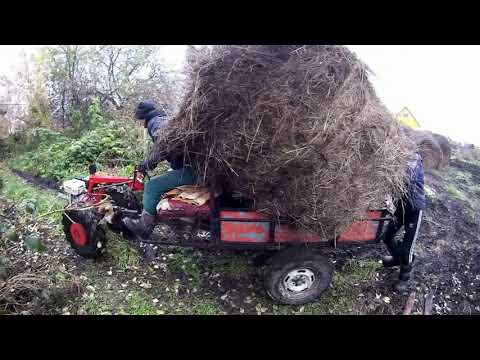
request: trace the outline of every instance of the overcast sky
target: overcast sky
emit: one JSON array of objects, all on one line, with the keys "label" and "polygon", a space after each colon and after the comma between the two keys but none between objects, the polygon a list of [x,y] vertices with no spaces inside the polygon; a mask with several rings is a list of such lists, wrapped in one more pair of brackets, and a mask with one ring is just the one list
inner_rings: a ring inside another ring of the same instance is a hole
[{"label": "overcast sky", "polygon": [[[422,127],[448,136],[455,140],[473,143],[480,145],[480,125],[477,125],[477,90],[480,84],[480,46],[453,46],[407,45],[403,46],[393,45],[355,45],[350,47],[377,74],[371,78],[380,98],[391,111],[397,113],[405,106],[409,108],[420,123]],[[33,52],[38,46],[22,46],[0,45],[0,74],[9,73],[18,61],[22,51]],[[164,58],[171,66],[180,69],[184,58],[185,45],[171,45],[163,47]]]}]

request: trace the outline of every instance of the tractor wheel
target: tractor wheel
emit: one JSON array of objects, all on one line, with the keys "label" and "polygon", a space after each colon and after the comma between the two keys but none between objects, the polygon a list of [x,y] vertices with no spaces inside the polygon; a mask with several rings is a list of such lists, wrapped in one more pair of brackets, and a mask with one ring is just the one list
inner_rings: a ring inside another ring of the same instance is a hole
[{"label": "tractor wheel", "polygon": [[106,237],[104,229],[98,224],[98,220],[95,211],[91,210],[87,211],[69,211],[67,215],[63,214],[63,222],[65,237],[77,254],[88,259],[95,259],[102,255],[105,251]]},{"label": "tractor wheel", "polygon": [[279,303],[291,305],[301,305],[316,300],[328,287],[332,280],[333,270],[333,266],[329,259],[321,255],[317,254],[306,248],[291,248],[278,253],[267,261],[268,265],[264,277],[264,284],[267,294],[274,300]]}]

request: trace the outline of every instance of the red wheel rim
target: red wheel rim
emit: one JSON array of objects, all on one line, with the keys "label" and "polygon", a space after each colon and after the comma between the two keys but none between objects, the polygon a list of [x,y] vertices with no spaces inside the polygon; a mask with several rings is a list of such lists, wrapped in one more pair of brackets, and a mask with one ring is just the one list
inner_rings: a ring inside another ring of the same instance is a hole
[{"label": "red wheel rim", "polygon": [[78,223],[73,223],[70,228],[70,232],[74,243],[78,246],[82,246],[81,247],[85,246],[88,242],[88,236],[84,226],[82,224]]}]

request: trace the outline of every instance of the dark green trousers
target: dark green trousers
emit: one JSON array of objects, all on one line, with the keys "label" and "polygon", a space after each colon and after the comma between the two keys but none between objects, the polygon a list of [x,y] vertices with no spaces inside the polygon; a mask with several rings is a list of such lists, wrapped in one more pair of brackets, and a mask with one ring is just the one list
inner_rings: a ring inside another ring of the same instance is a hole
[{"label": "dark green trousers", "polygon": [[151,178],[146,184],[144,189],[143,202],[144,210],[152,215],[156,215],[156,207],[163,194],[178,186],[194,184],[194,178],[192,170],[190,167],[185,167],[180,169],[169,171],[164,174]]}]

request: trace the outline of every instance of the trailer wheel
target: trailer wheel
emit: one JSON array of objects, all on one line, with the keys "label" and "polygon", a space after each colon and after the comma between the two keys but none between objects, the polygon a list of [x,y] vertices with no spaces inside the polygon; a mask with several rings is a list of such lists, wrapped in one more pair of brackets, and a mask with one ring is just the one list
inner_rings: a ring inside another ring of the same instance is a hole
[{"label": "trailer wheel", "polygon": [[301,305],[316,300],[328,287],[332,280],[333,270],[333,266],[329,259],[321,255],[313,253],[311,250],[303,248],[292,248],[284,251],[274,256],[267,262],[268,264],[264,277],[264,284],[267,294],[275,301],[283,304],[294,305]]},{"label": "trailer wheel", "polygon": [[63,221],[62,219],[66,239],[77,254],[88,259],[95,259],[102,255],[105,251],[106,237],[104,229],[98,225],[98,220],[95,211],[70,211],[63,215]]}]

